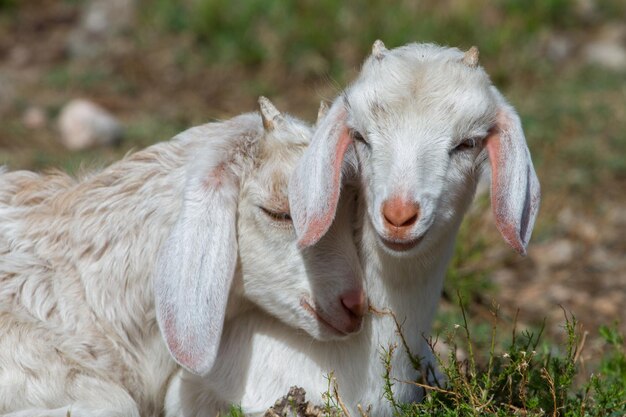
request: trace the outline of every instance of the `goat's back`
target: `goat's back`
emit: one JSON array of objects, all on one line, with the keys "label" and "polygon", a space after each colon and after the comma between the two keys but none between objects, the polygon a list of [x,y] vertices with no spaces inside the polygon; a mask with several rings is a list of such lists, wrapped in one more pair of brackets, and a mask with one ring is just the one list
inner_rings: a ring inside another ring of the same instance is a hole
[{"label": "goat's back", "polygon": [[22,171],[0,173],[0,361],[7,372],[0,372],[0,412],[40,403],[64,405],[80,390],[91,390],[90,394],[108,389],[117,390],[130,401],[131,392],[143,415],[157,414],[164,394],[161,387],[175,367],[160,337],[155,316],[150,275],[154,258],[178,211],[182,181],[183,150],[176,140],[159,144],[131,155],[105,169],[75,179],[61,172],[37,173]]}]

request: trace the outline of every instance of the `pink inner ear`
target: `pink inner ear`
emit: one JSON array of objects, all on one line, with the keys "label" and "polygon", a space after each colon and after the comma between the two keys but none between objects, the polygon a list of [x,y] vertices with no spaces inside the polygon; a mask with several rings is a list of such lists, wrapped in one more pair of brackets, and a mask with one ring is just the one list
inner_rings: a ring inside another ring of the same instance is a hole
[{"label": "pink inner ear", "polygon": [[489,156],[492,173],[491,198],[492,209],[497,227],[506,242],[514,248],[520,254],[525,255],[526,250],[520,238],[516,219],[508,206],[507,195],[508,191],[507,188],[505,150],[503,149],[500,134],[502,127],[506,126],[507,120],[502,114],[498,114],[498,126],[486,139],[486,146]]},{"label": "pink inner ear", "polygon": [[198,362],[197,358],[194,358],[189,351],[185,349],[181,340],[182,335],[176,329],[175,321],[169,312],[165,317],[163,330],[168,346],[173,357],[180,363],[190,369],[194,369],[198,366]]},{"label": "pink inner ear", "polygon": [[335,148],[334,159],[331,165],[332,173],[331,182],[328,186],[331,188],[329,200],[320,216],[316,216],[310,219],[307,229],[298,242],[299,249],[305,248],[314,244],[325,234],[333,220],[338,202],[340,190],[341,172],[342,165],[345,153],[352,140],[347,127],[344,126],[338,140]]}]

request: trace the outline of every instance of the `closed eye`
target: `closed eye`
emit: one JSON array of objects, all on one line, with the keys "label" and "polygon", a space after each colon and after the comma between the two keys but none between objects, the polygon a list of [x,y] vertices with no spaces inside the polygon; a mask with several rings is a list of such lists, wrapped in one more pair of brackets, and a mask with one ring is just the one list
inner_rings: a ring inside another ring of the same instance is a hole
[{"label": "closed eye", "polygon": [[354,129],[350,129],[350,135],[354,140],[362,143],[368,146],[369,146],[369,144],[361,133]]},{"label": "closed eye", "polygon": [[473,149],[479,146],[481,142],[481,138],[475,137],[470,137],[472,138],[467,138],[455,146],[452,150],[452,152],[459,152],[467,150]]},{"label": "closed eye", "polygon": [[260,206],[259,207],[264,214],[272,220],[278,222],[286,223],[288,222],[292,222],[292,219],[289,212],[278,211],[274,211],[264,207]]}]

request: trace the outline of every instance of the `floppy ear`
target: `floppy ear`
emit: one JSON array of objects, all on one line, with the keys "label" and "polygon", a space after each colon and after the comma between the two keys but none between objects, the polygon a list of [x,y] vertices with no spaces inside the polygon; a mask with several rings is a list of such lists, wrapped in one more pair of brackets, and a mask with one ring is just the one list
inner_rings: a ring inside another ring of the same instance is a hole
[{"label": "floppy ear", "polygon": [[519,116],[495,88],[491,88],[499,103],[495,127],[487,138],[486,145],[491,166],[491,196],[492,208],[497,226],[506,242],[522,255],[526,255],[526,248],[529,242],[540,203],[540,185],[534,169],[529,150],[526,143]]},{"label": "floppy ear", "polygon": [[[219,347],[229,293],[235,270],[237,255],[236,217],[239,189],[239,179],[230,161],[237,143],[238,137],[228,137],[224,132],[232,133],[227,122],[210,125],[203,131],[193,129],[181,135],[183,141],[185,137],[203,135],[202,150],[194,152],[187,174],[180,214],[158,256],[154,276],[155,303],[159,326],[171,354],[178,363],[191,372],[201,375],[206,374],[212,367]],[[257,116],[255,121],[260,124]]]},{"label": "floppy ear", "polygon": [[290,211],[298,238],[298,247],[303,248],[313,245],[327,232],[334,218],[340,192],[342,168],[344,157],[349,146],[352,142],[346,123],[347,112],[344,102],[344,98],[341,96],[336,99],[326,115],[318,124],[309,146],[300,160],[290,179],[289,188]]}]

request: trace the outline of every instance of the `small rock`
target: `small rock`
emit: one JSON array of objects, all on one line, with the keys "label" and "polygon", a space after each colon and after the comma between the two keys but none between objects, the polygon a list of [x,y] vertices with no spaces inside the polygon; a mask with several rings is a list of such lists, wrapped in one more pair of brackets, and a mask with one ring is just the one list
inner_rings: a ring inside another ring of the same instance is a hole
[{"label": "small rock", "polygon": [[621,45],[617,43],[608,41],[600,41],[587,44],[584,50],[585,57],[588,62],[602,66],[609,69],[619,71],[626,70],[626,49]]},{"label": "small rock", "polygon": [[588,62],[602,66],[612,70],[621,71],[626,70],[626,25],[620,24],[605,25],[595,40],[588,43],[583,50],[583,54]]},{"label": "small rock", "polygon": [[107,50],[109,46],[109,42],[122,33],[131,29],[135,19],[137,4],[137,0],[90,0],[84,7],[79,26],[71,32],[68,41],[70,53],[76,57],[94,57]]},{"label": "small rock", "polygon": [[564,35],[555,34],[551,34],[547,39],[545,43],[545,51],[546,57],[550,60],[554,62],[561,62],[569,58],[573,54],[575,43],[572,38]]},{"label": "small rock", "polygon": [[592,0],[575,0],[575,9],[579,18],[583,19],[585,21],[590,21],[594,20],[597,16],[597,8],[596,1]]},{"label": "small rock", "polygon": [[89,4],[83,16],[82,23],[85,30],[93,34],[101,34],[118,33],[129,28],[132,24],[134,20],[136,8],[136,0],[92,0]]},{"label": "small rock", "polygon": [[109,113],[99,106],[89,101],[80,99],[76,99],[67,104],[62,110],[60,115],[58,124],[61,134],[61,140],[63,145],[70,150],[78,150],[90,148],[96,146],[105,146],[113,144],[121,138],[123,132],[120,123]]},{"label": "small rock", "polygon": [[300,387],[292,386],[287,395],[276,401],[276,403],[265,412],[264,417],[322,417],[324,414],[320,407],[311,404],[305,399],[306,391]]},{"label": "small rock", "polygon": [[33,130],[38,129],[45,127],[47,120],[47,116],[45,112],[42,108],[38,107],[30,107],[22,114],[22,121],[25,127]]}]

